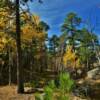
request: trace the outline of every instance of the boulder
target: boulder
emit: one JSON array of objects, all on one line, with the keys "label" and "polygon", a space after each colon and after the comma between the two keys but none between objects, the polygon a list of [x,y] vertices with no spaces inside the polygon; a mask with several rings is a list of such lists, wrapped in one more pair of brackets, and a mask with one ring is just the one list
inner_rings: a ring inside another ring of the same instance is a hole
[{"label": "boulder", "polygon": [[93,79],[96,75],[100,75],[100,69],[98,68],[94,68],[96,69],[93,69],[87,72],[87,78]]}]

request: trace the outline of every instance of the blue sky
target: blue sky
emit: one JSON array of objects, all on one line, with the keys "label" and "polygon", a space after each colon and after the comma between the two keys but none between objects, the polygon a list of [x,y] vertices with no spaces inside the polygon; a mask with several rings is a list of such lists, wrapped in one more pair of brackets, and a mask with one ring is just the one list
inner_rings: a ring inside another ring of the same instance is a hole
[{"label": "blue sky", "polygon": [[[60,29],[62,28],[60,28],[63,23],[66,16],[69,12],[73,12],[77,13],[80,17],[82,17],[83,20],[89,19],[93,25],[96,24],[96,26],[97,26],[95,30],[99,37],[100,29],[100,24],[99,26],[100,22],[100,0],[42,0],[44,1],[43,4],[39,4],[37,1],[38,0],[34,1],[34,2],[30,4],[30,8],[32,12],[40,16],[42,20],[48,23],[49,26],[50,24],[50,29],[48,33],[50,37],[51,36],[54,34],[60,35],[61,34]],[[90,16],[91,14],[91,18]]]}]

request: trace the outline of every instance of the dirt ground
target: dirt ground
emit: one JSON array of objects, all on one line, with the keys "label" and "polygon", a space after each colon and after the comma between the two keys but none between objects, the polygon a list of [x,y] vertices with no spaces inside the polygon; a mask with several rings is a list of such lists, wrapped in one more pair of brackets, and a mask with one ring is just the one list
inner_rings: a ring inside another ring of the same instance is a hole
[{"label": "dirt ground", "polygon": [[[32,93],[30,94],[25,93],[25,94],[17,94],[16,90],[17,89],[16,86],[0,86],[0,100],[36,100],[34,99],[34,94]],[[83,99],[79,99],[80,98],[74,97],[72,98],[72,100],[83,100]],[[24,89],[27,91],[27,88]],[[84,100],[85,100],[85,99]]]},{"label": "dirt ground", "polygon": [[[0,100],[35,100],[34,95],[34,93],[31,93],[29,92],[30,88],[26,88],[25,86],[25,93],[23,94],[17,94],[16,90],[17,92],[17,87],[14,85],[10,86],[0,86]],[[99,88],[96,90],[99,90],[95,92],[95,90],[94,90],[91,92],[92,94],[91,98],[92,96],[92,99],[89,99],[90,100],[100,100],[100,89]],[[88,79],[89,83],[92,83],[94,87],[96,84],[100,84],[100,80],[95,81],[91,80],[90,82]],[[88,100],[88,99],[81,99],[77,97],[72,97],[72,100]],[[96,95],[97,99],[93,99]]]},{"label": "dirt ground", "polygon": [[33,93],[29,94],[17,94],[16,89],[17,89],[16,86],[0,86],[0,100],[36,100],[34,98],[34,94]]}]

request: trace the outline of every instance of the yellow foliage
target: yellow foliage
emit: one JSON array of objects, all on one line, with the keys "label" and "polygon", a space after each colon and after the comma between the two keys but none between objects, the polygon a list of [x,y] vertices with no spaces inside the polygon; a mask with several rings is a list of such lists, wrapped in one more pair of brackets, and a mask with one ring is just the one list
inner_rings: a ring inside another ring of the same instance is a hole
[{"label": "yellow foliage", "polygon": [[[40,20],[39,16],[35,15],[31,15],[27,12],[24,12],[26,13],[23,13],[19,16],[21,16],[21,23],[22,21],[21,26],[21,39],[22,43],[24,41],[28,42],[32,42],[32,38],[34,38],[38,40],[39,47],[40,46],[41,46],[43,42],[44,44],[46,34],[41,28],[39,25],[40,21]],[[10,29],[9,30],[13,33],[17,32],[16,31],[16,26],[15,19],[8,20],[10,19],[8,18],[10,15],[8,11],[9,10],[4,10],[3,8],[2,12],[0,9],[0,27],[1,31],[4,31],[7,27],[8,29],[9,25],[10,21],[11,21]],[[2,52],[6,49],[8,48],[5,46],[9,45],[13,47],[15,51],[16,49],[15,50],[16,44],[16,40],[7,35],[7,33],[0,32],[0,52]],[[40,52],[42,51],[39,51],[36,56],[37,59],[39,59],[41,55]],[[39,49],[38,47],[37,49]]]},{"label": "yellow foliage", "polygon": [[[22,27],[21,28],[21,37],[22,41],[25,40],[23,41],[27,41],[27,42],[32,40],[32,38],[37,38],[41,40],[44,40],[46,34],[41,29],[39,25],[40,21],[40,17],[36,15],[31,15],[27,12],[22,12],[20,16],[21,16],[21,20],[25,22],[24,23]],[[10,20],[12,21],[11,25],[10,25],[10,21],[8,16],[10,16],[10,11],[6,8],[4,9],[0,9],[0,28],[3,32],[4,29],[6,29],[6,27],[9,27],[9,24],[11,28],[10,30],[13,32],[16,32],[16,29],[15,20]]]},{"label": "yellow foliage", "polygon": [[63,57],[63,61],[65,66],[75,68],[80,67],[80,61],[77,57],[75,53],[75,52],[72,51],[72,46],[68,46],[66,51]]},{"label": "yellow foliage", "polygon": [[0,9],[0,29],[2,29],[7,26],[8,20],[9,10],[5,9]]},{"label": "yellow foliage", "polygon": [[32,19],[36,25],[38,25],[40,21],[40,17],[36,15],[32,15]]},{"label": "yellow foliage", "polygon": [[22,28],[22,40],[24,40],[29,41],[33,39],[31,38],[36,38],[41,39],[45,37],[45,33],[40,31],[41,32],[37,32],[37,29],[33,26],[29,24],[27,24],[23,27]]},{"label": "yellow foliage", "polygon": [[25,12],[21,14],[21,19],[25,21],[28,20],[29,20],[29,16],[28,13]]},{"label": "yellow foliage", "polygon": [[16,45],[16,44],[15,40],[3,32],[0,32],[0,52],[3,52],[5,48],[6,50],[8,45],[9,45],[13,48],[15,49]]},{"label": "yellow foliage", "polygon": [[[35,15],[32,15],[31,17],[31,21],[29,21],[23,25],[22,29],[21,27],[22,33],[22,37],[21,35],[22,39],[22,40],[29,41],[33,40],[32,39],[32,38],[36,38],[40,40],[44,40],[46,33],[44,33],[44,32],[39,25],[40,21],[40,20],[39,16]],[[30,16],[28,14],[25,16]],[[28,18],[29,17],[25,18],[28,19]],[[32,24],[32,22],[33,22],[33,23]]]}]

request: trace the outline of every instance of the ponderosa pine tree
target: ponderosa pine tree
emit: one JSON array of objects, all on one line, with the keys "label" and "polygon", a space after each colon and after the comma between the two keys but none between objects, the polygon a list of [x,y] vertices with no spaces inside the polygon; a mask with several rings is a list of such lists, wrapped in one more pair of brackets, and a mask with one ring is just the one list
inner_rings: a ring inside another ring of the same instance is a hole
[{"label": "ponderosa pine tree", "polygon": [[61,28],[62,32],[65,34],[66,32],[67,37],[67,41],[68,41],[70,45],[72,45],[74,51],[75,49],[75,39],[74,38],[77,31],[77,26],[79,26],[81,22],[81,18],[79,16],[78,17],[76,13],[70,12],[72,13],[69,13],[65,19],[64,23]]},{"label": "ponderosa pine tree", "polygon": [[[16,0],[15,3],[16,1],[16,41],[17,45],[16,43],[17,47],[17,78],[18,88],[17,92],[19,93],[23,93],[24,92],[24,88],[23,75],[23,70],[21,62],[21,37],[20,24],[20,0]],[[25,3],[29,1],[30,0],[21,0]],[[39,1],[40,3],[40,0]]]}]

